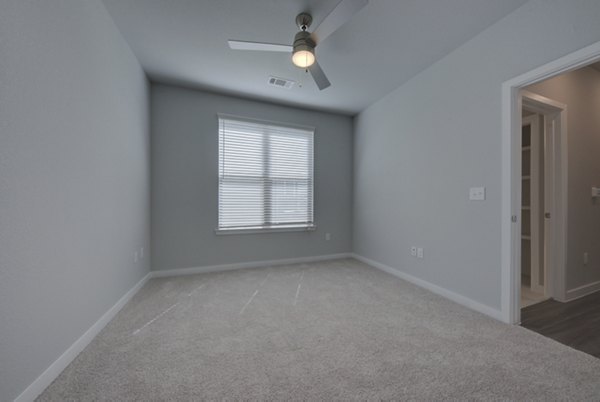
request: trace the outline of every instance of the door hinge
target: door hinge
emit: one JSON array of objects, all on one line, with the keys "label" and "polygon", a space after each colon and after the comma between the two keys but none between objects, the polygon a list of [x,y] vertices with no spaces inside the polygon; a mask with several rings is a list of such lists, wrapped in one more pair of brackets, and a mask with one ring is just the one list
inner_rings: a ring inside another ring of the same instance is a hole
[{"label": "door hinge", "polygon": [[515,223],[517,222],[517,215],[512,215],[511,220],[514,224]]}]

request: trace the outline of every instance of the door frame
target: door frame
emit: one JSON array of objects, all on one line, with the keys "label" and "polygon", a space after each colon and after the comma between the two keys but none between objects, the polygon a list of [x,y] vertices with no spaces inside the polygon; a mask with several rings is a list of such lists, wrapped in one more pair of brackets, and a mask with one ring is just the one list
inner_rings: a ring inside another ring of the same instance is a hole
[{"label": "door frame", "polygon": [[[524,87],[588,65],[600,60],[600,41],[504,82],[502,86],[502,167],[501,278],[501,298],[502,320],[515,325],[520,322],[520,268],[521,168],[521,117],[523,101],[521,91]],[[555,238],[554,242],[557,246],[557,256],[553,279],[563,276],[566,258],[566,243],[567,217],[566,213],[567,201],[567,184],[566,163],[567,159],[566,128],[566,117],[560,119],[561,145],[556,166],[559,170],[559,175],[555,177],[555,193],[559,194],[554,200],[555,215],[553,221],[560,226],[560,233],[553,232],[565,238],[561,241]],[[566,294],[564,280],[562,286],[554,281],[553,285],[554,295],[557,299]]]},{"label": "door frame", "polygon": [[[544,212],[550,214],[550,220],[544,219],[544,295],[562,301],[566,301],[566,286],[567,212],[568,201],[567,197],[568,173],[568,152],[567,105],[528,91],[520,90],[522,108],[536,113],[536,116],[542,116],[543,120],[544,194],[538,194],[538,199],[544,197]],[[520,265],[520,250],[514,250],[519,253],[518,260]],[[517,318],[520,322],[520,310]]]}]

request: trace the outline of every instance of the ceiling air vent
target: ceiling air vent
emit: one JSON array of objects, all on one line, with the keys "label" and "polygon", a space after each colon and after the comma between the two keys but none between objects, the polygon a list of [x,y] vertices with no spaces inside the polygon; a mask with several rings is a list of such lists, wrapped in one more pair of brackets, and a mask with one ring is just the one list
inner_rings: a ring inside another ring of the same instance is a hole
[{"label": "ceiling air vent", "polygon": [[270,76],[268,81],[269,85],[273,86],[287,89],[291,89],[295,83],[295,81],[277,77]]}]

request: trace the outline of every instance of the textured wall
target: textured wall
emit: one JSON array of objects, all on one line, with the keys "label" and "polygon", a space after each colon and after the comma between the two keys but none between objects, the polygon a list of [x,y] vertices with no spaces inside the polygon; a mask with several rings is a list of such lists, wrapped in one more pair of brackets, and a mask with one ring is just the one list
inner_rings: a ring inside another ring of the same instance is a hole
[{"label": "textured wall", "polygon": [[[568,183],[567,281],[566,286],[567,291],[600,280],[600,201],[591,199],[591,186],[600,186],[600,72],[590,67],[587,67],[528,87],[527,90],[566,104],[567,108]],[[583,265],[583,252],[589,253],[589,265]]]},{"label": "textured wall", "polygon": [[[493,308],[500,309],[501,284],[501,87],[503,82],[571,52],[600,40],[600,3],[596,0],[532,0],[483,32],[364,111],[356,118],[354,156],[354,252],[413,275]],[[486,202],[469,202],[468,191],[470,186],[487,186]],[[410,245],[424,246],[425,258],[420,260],[410,256]]]},{"label": "textured wall", "polygon": [[148,83],[138,63],[121,37],[100,0],[4,0],[0,9],[0,401],[13,400],[149,271],[149,258],[134,264],[133,255],[135,248],[149,245],[149,184]]},{"label": "textured wall", "polygon": [[[352,143],[352,119],[345,116],[315,112],[163,85],[152,84],[152,269],[157,270],[330,254],[351,251]],[[262,119],[315,126],[315,187],[314,198],[316,231],[256,234],[225,235],[217,236],[213,231],[217,227],[218,187],[218,127],[217,112]],[[331,241],[325,241],[325,233],[332,233]]]}]

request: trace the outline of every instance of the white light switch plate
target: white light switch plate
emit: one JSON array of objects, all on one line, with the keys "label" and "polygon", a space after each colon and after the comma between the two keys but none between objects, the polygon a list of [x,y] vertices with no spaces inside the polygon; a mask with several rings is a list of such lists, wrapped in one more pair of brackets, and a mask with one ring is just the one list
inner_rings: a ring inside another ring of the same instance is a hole
[{"label": "white light switch plate", "polygon": [[485,200],[485,187],[474,187],[470,188],[469,196],[469,200],[476,201],[481,201]]}]

